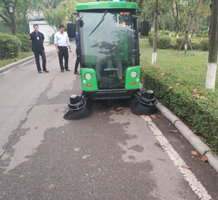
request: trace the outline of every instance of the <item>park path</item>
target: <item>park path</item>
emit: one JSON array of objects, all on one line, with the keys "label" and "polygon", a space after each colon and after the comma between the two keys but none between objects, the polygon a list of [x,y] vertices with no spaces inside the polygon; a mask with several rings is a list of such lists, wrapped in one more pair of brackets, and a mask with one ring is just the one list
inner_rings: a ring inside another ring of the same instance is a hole
[{"label": "park path", "polygon": [[[193,149],[180,133],[173,133],[169,131],[176,129],[165,119],[141,118],[132,114],[128,108],[124,108],[125,112],[114,111],[106,107],[96,109],[91,117],[76,121],[67,121],[62,118],[67,111],[66,107],[71,93],[80,94],[81,90],[80,76],[73,75],[73,70],[75,59],[75,53],[70,54],[70,72],[60,73],[57,55],[55,51],[48,51],[47,58],[47,67],[50,73],[37,74],[34,59],[11,71],[0,75],[0,188],[0,200],[21,200],[28,199],[39,200],[43,199],[50,200],[76,200],[84,199],[117,200],[121,199],[130,200],[136,199],[143,200],[147,199],[172,200],[218,199],[218,174],[206,163],[202,162],[197,155],[194,160],[189,153]],[[185,164],[192,169],[184,169]]]}]

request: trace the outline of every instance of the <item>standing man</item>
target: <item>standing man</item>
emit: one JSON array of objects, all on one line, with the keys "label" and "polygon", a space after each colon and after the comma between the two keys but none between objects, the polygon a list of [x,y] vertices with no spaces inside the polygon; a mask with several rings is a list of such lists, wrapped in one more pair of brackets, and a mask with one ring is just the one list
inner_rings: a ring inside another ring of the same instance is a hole
[{"label": "standing man", "polygon": [[80,58],[80,54],[79,43],[78,33],[76,33],[75,41],[76,43],[76,53],[77,57],[75,65],[74,74],[79,74],[78,72],[78,68],[79,62],[81,66],[80,60],[81,62]]},{"label": "standing man", "polygon": [[57,54],[58,52],[60,66],[61,72],[64,72],[63,59],[64,56],[65,64],[65,69],[66,71],[70,71],[68,67],[68,58],[69,56],[68,51],[68,47],[71,54],[71,49],[68,35],[64,31],[64,27],[63,25],[59,25],[59,32],[56,33],[54,37],[54,43],[56,48]]},{"label": "standing man", "polygon": [[34,30],[29,36],[29,41],[32,46],[32,51],[34,52],[36,64],[37,66],[38,73],[42,73],[41,70],[41,68],[39,60],[39,56],[40,54],[42,58],[42,62],[43,70],[44,72],[49,73],[46,68],[46,58],[44,50],[43,41],[44,43],[44,37],[43,33],[39,32],[39,28],[37,24],[33,25]]}]

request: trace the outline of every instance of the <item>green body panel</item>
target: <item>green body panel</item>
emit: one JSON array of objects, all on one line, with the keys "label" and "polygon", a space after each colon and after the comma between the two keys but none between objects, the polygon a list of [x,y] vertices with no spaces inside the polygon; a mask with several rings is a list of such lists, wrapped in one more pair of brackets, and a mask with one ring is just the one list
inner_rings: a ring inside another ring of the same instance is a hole
[{"label": "green body panel", "polygon": [[83,10],[100,9],[138,9],[138,7],[136,3],[132,2],[89,2],[91,3],[87,3],[77,4],[76,6],[76,10],[79,11]]},{"label": "green body panel", "polygon": [[[140,67],[138,66],[134,67],[131,67],[127,68],[126,75],[125,85],[125,89],[140,89]],[[138,75],[134,78],[131,77],[131,72],[133,72],[134,70],[137,74]],[[133,86],[130,84],[134,81],[136,83],[135,86]]]},{"label": "green body panel", "polygon": [[[85,91],[97,91],[98,89],[97,82],[96,73],[94,69],[85,68],[81,68],[81,72],[82,84],[82,90]],[[86,73],[90,73],[92,76],[93,77],[89,80],[86,80],[85,75]],[[92,87],[90,88],[87,87],[88,84],[92,84]]]}]

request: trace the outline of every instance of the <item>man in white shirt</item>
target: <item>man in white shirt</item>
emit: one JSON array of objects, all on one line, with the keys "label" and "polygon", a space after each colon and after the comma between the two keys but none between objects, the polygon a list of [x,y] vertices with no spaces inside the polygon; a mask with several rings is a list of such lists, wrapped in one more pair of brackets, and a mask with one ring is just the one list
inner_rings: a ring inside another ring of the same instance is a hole
[{"label": "man in white shirt", "polygon": [[[63,25],[59,25],[59,32],[56,33],[54,37],[54,43],[56,48],[57,54],[58,52],[60,66],[61,70],[61,72],[64,72],[64,66],[66,71],[70,71],[68,67],[68,58],[69,56],[68,51],[68,47],[71,54],[71,49],[68,35],[64,31],[64,27]],[[65,65],[63,65],[63,58],[64,56],[65,64]]]}]

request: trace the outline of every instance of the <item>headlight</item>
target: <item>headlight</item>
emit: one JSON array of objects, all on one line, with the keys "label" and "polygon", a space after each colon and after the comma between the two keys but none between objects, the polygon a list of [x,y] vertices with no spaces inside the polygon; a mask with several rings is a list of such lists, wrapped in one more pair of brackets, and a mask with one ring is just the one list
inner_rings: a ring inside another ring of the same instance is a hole
[{"label": "headlight", "polygon": [[86,79],[89,80],[93,77],[92,76],[90,73],[86,73],[85,76]]},{"label": "headlight", "polygon": [[133,71],[131,73],[131,77],[134,78],[136,78],[137,74],[137,72]]}]

